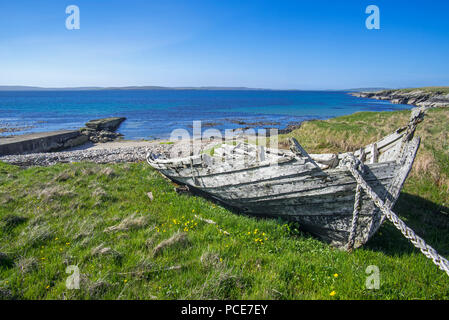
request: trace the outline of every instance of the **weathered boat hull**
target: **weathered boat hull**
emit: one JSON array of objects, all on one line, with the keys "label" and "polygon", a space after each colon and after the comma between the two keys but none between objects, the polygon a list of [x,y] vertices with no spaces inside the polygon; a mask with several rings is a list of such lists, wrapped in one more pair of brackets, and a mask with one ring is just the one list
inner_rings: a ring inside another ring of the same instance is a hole
[{"label": "weathered boat hull", "polygon": [[[352,222],[357,182],[346,167],[340,166],[324,170],[302,149],[302,155],[273,150],[270,156],[280,156],[274,166],[272,161],[264,159],[252,164],[244,163],[231,159],[212,160],[207,156],[203,155],[174,160],[159,160],[150,158],[148,162],[166,176],[178,183],[187,185],[227,205],[237,208],[246,213],[259,216],[276,217],[298,222],[302,228],[337,247],[345,247],[348,242]],[[364,160],[366,169],[363,177],[387,205],[391,208],[396,200],[411,168],[420,142],[419,138],[406,137],[406,130],[403,128],[378,142],[379,148],[370,146],[353,154]],[[353,247],[360,247],[374,234],[383,222],[382,216],[370,198],[362,193],[360,211],[355,232],[355,241]],[[223,153],[224,157],[231,155]]]}]

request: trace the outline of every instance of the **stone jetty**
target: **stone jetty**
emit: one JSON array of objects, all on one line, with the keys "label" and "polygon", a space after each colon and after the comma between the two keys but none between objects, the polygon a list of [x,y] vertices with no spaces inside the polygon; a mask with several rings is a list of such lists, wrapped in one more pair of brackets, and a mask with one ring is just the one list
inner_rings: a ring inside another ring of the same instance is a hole
[{"label": "stone jetty", "polygon": [[112,141],[122,136],[121,134],[114,132],[126,118],[122,117],[113,117],[109,118],[92,120],[86,123],[86,127],[76,130],[64,130],[48,132],[34,133],[8,137],[0,137],[0,156],[58,151],[69,148],[81,145],[89,141],[96,143],[99,142],[107,142]]}]

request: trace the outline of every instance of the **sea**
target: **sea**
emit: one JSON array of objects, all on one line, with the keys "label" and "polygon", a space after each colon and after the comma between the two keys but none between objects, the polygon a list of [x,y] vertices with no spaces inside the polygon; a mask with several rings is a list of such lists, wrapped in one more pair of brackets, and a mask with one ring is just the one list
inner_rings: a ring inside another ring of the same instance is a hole
[{"label": "sea", "polygon": [[274,128],[283,129],[290,125],[313,119],[327,119],[362,111],[388,111],[410,109],[410,105],[393,104],[387,101],[383,101],[353,97],[344,91],[298,91],[264,90],[201,90],[100,90],[66,91],[0,91],[0,137],[28,133],[81,128],[88,121],[93,119],[119,116],[128,118],[119,128],[118,132],[124,135],[124,139],[135,140],[167,139],[175,129],[184,129],[192,133],[193,121],[201,121],[203,131],[214,127],[224,133],[226,129],[250,128],[257,130],[263,128]]}]

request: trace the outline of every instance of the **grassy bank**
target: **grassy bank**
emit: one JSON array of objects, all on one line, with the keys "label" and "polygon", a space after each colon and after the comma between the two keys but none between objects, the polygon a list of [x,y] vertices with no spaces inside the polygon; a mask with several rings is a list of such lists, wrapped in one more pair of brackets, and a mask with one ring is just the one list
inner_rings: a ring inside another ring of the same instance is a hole
[{"label": "grassy bank", "polygon": [[[177,194],[170,183],[144,163],[108,165],[76,163],[24,169],[0,163],[0,297],[23,299],[338,299],[449,299],[449,278],[408,243],[388,222],[366,246],[351,253],[339,251],[282,221],[257,219],[232,213],[218,205],[199,197]],[[415,166],[395,209],[401,217],[443,255],[449,256],[449,197],[448,110],[432,110],[417,132],[424,139]],[[361,113],[325,121],[311,121],[288,135],[296,137],[310,152],[323,152],[352,150],[375,140],[408,121],[409,111],[387,113]],[[380,267],[380,290],[366,290],[366,268],[371,264]],[[81,278],[79,291],[66,289],[66,267],[70,265],[78,266]],[[146,195],[152,191],[153,201]]]},{"label": "grassy bank", "polygon": [[437,94],[449,94],[449,88],[448,86],[445,86],[441,87],[423,87],[415,88],[399,89],[396,91],[406,93],[416,91],[422,91]]}]

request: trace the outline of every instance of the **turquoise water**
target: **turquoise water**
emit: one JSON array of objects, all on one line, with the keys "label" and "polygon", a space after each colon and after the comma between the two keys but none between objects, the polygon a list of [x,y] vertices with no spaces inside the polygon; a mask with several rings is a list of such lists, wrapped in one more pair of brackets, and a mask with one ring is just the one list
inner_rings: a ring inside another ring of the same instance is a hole
[{"label": "turquoise water", "polygon": [[168,138],[173,129],[185,129],[192,132],[192,121],[202,121],[204,129],[215,128],[221,131],[249,126],[255,129],[269,127],[285,128],[289,124],[296,123],[310,119],[323,119],[350,114],[359,111],[388,111],[411,108],[407,105],[397,105],[384,101],[357,98],[340,91],[281,91],[259,90],[101,90],[97,91],[48,91],[0,92],[0,128],[21,128],[21,131],[0,133],[1,136],[64,129],[76,129],[82,127],[87,120],[113,116],[123,116],[128,118],[117,130],[124,135],[126,139],[141,139]]}]

